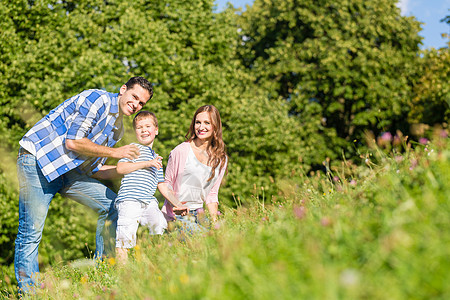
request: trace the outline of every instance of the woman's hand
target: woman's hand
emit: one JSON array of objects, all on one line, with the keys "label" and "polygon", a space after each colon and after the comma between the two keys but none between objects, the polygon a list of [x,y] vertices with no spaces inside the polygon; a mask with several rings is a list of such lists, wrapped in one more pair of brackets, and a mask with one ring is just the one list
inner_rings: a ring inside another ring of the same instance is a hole
[{"label": "woman's hand", "polygon": [[183,216],[187,215],[187,214],[189,210],[187,207],[179,206],[175,206],[177,207],[173,207],[173,211],[176,215],[180,215]]}]

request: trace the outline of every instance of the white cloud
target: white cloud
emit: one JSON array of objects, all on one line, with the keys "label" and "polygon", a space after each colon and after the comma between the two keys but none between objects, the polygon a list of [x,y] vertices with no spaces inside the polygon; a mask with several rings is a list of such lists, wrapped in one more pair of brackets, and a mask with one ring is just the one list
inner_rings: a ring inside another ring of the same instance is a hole
[{"label": "white cloud", "polygon": [[398,4],[397,2],[397,8],[398,6],[401,10],[401,14],[403,15],[405,15],[409,12],[409,8],[410,0],[399,0]]}]

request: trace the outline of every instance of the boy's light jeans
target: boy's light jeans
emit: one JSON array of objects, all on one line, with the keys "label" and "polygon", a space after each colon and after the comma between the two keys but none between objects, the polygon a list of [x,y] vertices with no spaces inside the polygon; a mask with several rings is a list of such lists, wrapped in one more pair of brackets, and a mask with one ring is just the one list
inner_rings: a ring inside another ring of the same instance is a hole
[{"label": "boy's light jeans", "polygon": [[29,292],[36,283],[39,271],[38,258],[38,249],[42,236],[42,232],[50,203],[56,192],[91,208],[99,215],[97,223],[96,236],[96,247],[95,258],[102,258],[104,251],[104,238],[102,233],[107,219],[112,221],[111,229],[104,232],[105,238],[114,239],[117,214],[114,208],[115,193],[100,182],[86,175],[82,174],[77,170],[72,170],[49,183],[43,175],[33,155],[29,154],[23,154],[19,152],[17,163],[17,171],[20,185],[19,208],[19,225],[17,237],[15,243],[15,254],[14,261],[16,278],[21,292]]},{"label": "boy's light jeans", "polygon": [[149,235],[162,235],[167,228],[167,222],[158,206],[158,202],[152,201],[149,203],[145,203],[138,201],[125,201],[127,200],[116,203],[116,208],[118,215],[116,234],[116,248],[123,248],[128,249],[136,246],[136,235],[139,225],[147,227],[149,231]]}]

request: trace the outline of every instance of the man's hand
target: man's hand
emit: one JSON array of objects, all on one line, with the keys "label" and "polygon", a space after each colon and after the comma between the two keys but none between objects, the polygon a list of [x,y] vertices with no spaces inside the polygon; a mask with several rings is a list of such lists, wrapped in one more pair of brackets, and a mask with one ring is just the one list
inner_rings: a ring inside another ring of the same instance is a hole
[{"label": "man's hand", "polygon": [[126,145],[121,147],[115,148],[111,148],[114,149],[114,154],[113,158],[121,159],[122,158],[126,158],[132,160],[138,158],[140,154],[139,148],[135,145],[129,144],[131,145]]}]

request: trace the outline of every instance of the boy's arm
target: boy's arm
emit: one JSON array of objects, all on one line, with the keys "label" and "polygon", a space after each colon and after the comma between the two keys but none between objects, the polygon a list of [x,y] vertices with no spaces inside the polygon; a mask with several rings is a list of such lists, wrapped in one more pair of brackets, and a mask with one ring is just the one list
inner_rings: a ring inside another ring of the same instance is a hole
[{"label": "boy's arm", "polygon": [[162,166],[162,156],[158,156],[152,160],[137,162],[118,162],[117,167],[117,173],[123,175],[130,173],[137,170],[145,168],[154,167],[158,169],[159,170]]},{"label": "boy's arm", "polygon": [[179,201],[175,195],[175,193],[169,188],[168,184],[164,182],[159,182],[157,188],[158,186],[158,189],[165,199],[167,199],[174,208],[173,209],[176,213],[179,212],[183,215],[187,213],[188,208],[183,206],[183,204]]},{"label": "boy's arm", "polygon": [[103,165],[98,171],[91,176],[93,178],[95,178],[101,180],[111,180],[115,179],[123,177],[122,176],[122,175],[117,173],[117,169],[115,165]]}]

